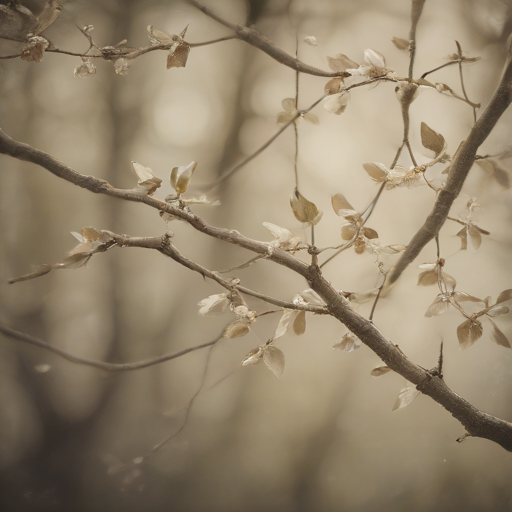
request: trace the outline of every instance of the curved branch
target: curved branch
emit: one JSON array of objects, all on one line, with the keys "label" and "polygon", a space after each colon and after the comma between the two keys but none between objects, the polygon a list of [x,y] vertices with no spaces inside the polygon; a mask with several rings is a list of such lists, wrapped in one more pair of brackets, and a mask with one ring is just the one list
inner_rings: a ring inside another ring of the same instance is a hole
[{"label": "curved branch", "polygon": [[462,145],[451,166],[446,185],[440,192],[432,210],[422,226],[414,236],[404,252],[391,271],[388,280],[385,291],[388,291],[407,267],[418,255],[421,251],[439,232],[446,220],[453,202],[459,195],[465,180],[475,160],[476,154],[479,147],[489,135],[501,116],[508,107],[512,100],[512,50],[509,45],[505,66],[498,87],[486,108],[471,130],[466,140]]},{"label": "curved branch", "polygon": [[92,367],[108,372],[122,372],[136,370],[156,365],[177,358],[194,351],[214,345],[218,341],[222,338],[222,333],[212,341],[176,352],[166,354],[152,358],[132,363],[109,363],[80,357],[71,354],[59,348],[49,344],[40,339],[4,326],[0,324],[0,331],[6,336],[52,352],[69,361],[74,363]]},{"label": "curved branch", "polygon": [[217,15],[207,8],[195,0],[185,0],[189,3],[211,18],[235,32],[237,38],[261,50],[280,63],[297,71],[308,74],[318,76],[327,77],[348,76],[348,74],[341,72],[327,72],[306,64],[286,52],[280,48],[268,38],[253,28],[230,23]]}]

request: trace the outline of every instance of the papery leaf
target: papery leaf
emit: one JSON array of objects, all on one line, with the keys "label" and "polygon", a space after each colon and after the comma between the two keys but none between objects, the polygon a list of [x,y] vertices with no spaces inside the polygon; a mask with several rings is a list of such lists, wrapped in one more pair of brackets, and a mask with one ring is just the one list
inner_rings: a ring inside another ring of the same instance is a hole
[{"label": "papery leaf", "polygon": [[442,272],[442,277],[447,288],[452,290],[450,291],[453,291],[456,287],[456,280],[450,275],[444,272]]},{"label": "papery leaf", "polygon": [[503,291],[499,294],[499,295],[496,301],[496,304],[499,304],[508,300],[512,299],[512,289],[508,289]]},{"label": "papery leaf", "polygon": [[499,345],[507,348],[511,348],[510,342],[509,341],[505,335],[497,326],[493,321],[489,319],[489,321],[492,325],[493,326],[492,337],[493,341],[494,341]]},{"label": "papery leaf", "polygon": [[467,320],[458,326],[457,331],[457,335],[459,342],[459,346],[460,350],[466,349],[476,342],[483,334],[483,328],[481,322],[477,320]]},{"label": "papery leaf", "polygon": [[361,304],[367,302],[378,294],[379,290],[379,288],[372,288],[374,289],[367,290],[363,292],[357,293],[351,293],[348,298],[349,301],[354,303]]},{"label": "papery leaf", "polygon": [[313,290],[309,288],[309,289],[304,290],[298,295],[308,304],[314,306],[325,306],[325,303],[318,293]]},{"label": "papery leaf", "polygon": [[378,67],[386,67],[386,60],[384,56],[379,52],[375,50],[371,49],[365,49],[364,52],[364,60],[367,64]]},{"label": "papery leaf", "polygon": [[242,361],[242,366],[246,366],[256,364],[261,361],[263,357],[264,347],[261,346],[251,350]]},{"label": "papery leaf", "polygon": [[114,69],[116,73],[117,74],[121,76],[125,76],[128,74],[128,70],[131,65],[130,61],[124,58],[119,58],[114,61]]},{"label": "papery leaf", "polygon": [[468,231],[466,226],[465,226],[455,235],[458,236],[461,240],[461,250],[467,250]]},{"label": "papery leaf", "polygon": [[470,224],[468,226],[468,233],[471,244],[472,247],[474,251],[477,251],[481,245],[482,241],[482,238],[480,233],[478,229],[474,226]]},{"label": "papery leaf", "polygon": [[386,181],[389,173],[389,171],[383,164],[376,162],[368,163],[362,164],[365,170],[373,180],[377,182],[381,182]]},{"label": "papery leaf", "polygon": [[333,345],[332,349],[338,349],[344,351],[348,353],[353,351],[357,349],[361,346],[361,340],[352,333],[346,333],[342,338],[338,339],[334,345]]},{"label": "papery leaf", "polygon": [[317,125],[319,124],[319,120],[317,116],[314,114],[310,112],[307,112],[302,115],[302,118],[309,122],[310,122],[315,125]]},{"label": "papery leaf", "polygon": [[440,134],[431,129],[426,123],[422,122],[421,125],[421,133],[422,143],[425,148],[431,150],[435,153],[436,157],[445,150],[446,143],[444,137]]},{"label": "papery leaf", "polygon": [[337,72],[342,72],[348,69],[357,68],[359,65],[343,54],[338,54],[334,57],[327,56],[327,60],[328,64],[332,71]]},{"label": "papery leaf", "polygon": [[441,294],[436,297],[436,298],[432,304],[430,305],[425,313],[425,317],[429,318],[434,316],[438,316],[448,311],[450,307],[450,303],[448,299],[445,295]]},{"label": "papery leaf", "polygon": [[285,365],[285,356],[281,350],[274,346],[270,345],[265,348],[263,356],[264,361],[268,368],[280,379],[284,371]]},{"label": "papery leaf", "polygon": [[456,291],[453,295],[454,299],[459,302],[468,302],[483,303],[484,301],[478,298],[468,294],[464,292]]},{"label": "papery leaf", "polygon": [[364,236],[369,239],[376,239],[379,237],[377,232],[374,229],[366,227],[363,227],[361,231]]},{"label": "papery leaf", "polygon": [[344,240],[348,241],[353,239],[357,232],[357,227],[351,224],[349,224],[347,225],[342,226],[341,231],[341,238]]},{"label": "papery leaf", "polygon": [[318,46],[318,44],[317,39],[313,36],[308,36],[304,37],[304,42],[311,46]]},{"label": "papery leaf", "polygon": [[288,330],[290,325],[295,319],[299,312],[299,311],[291,309],[286,309],[283,313],[280,320],[273,337],[274,340],[279,338],[283,336]]},{"label": "papery leaf", "polygon": [[409,47],[409,41],[405,39],[396,37],[392,37],[391,40],[394,45],[400,50],[407,50]]},{"label": "papery leaf", "polygon": [[426,286],[434,285],[438,283],[437,272],[434,270],[428,270],[430,271],[425,271],[421,273],[418,277],[418,281],[417,285]]},{"label": "papery leaf", "polygon": [[188,186],[197,165],[197,162],[193,161],[186,166],[174,167],[171,172],[170,179],[171,186],[175,189],[178,194],[181,194],[185,192]]},{"label": "papery leaf", "polygon": [[223,337],[230,339],[245,336],[250,330],[249,324],[242,320],[236,320],[227,325],[223,332]]},{"label": "papery leaf", "polygon": [[156,29],[151,25],[147,25],[147,30],[148,36],[152,45],[168,44],[172,44],[175,40],[170,35],[160,30]]},{"label": "papery leaf", "polygon": [[284,124],[290,121],[295,117],[296,113],[292,112],[280,112],[278,115],[277,119],[277,123],[280,124]]},{"label": "papery leaf", "polygon": [[290,204],[293,212],[296,218],[301,222],[309,224],[314,224],[320,213],[318,209],[315,204],[309,201],[296,189],[295,189],[290,199]]},{"label": "papery leaf", "polygon": [[326,94],[331,95],[336,94],[340,92],[340,88],[343,83],[343,78],[339,77],[335,77],[328,81],[324,87],[324,90]]},{"label": "papery leaf", "polygon": [[281,240],[286,240],[292,237],[293,236],[291,232],[287,229],[268,222],[264,222],[263,225],[265,227],[269,230],[276,239]]},{"label": "papery leaf", "polygon": [[229,301],[226,294],[216,294],[208,297],[198,302],[198,306],[200,306],[199,314],[203,316],[208,315],[219,315],[226,311],[229,304]]},{"label": "papery leaf", "polygon": [[174,50],[168,54],[167,61],[167,69],[174,68],[180,68],[185,67],[187,62],[190,51],[190,45],[186,43],[181,42]]},{"label": "papery leaf", "polygon": [[508,314],[510,310],[507,306],[501,306],[497,305],[490,309],[487,313],[487,315],[493,317],[499,316],[504,314]]},{"label": "papery leaf", "polygon": [[350,94],[347,90],[339,93],[330,95],[328,99],[324,102],[324,108],[329,112],[339,115],[345,111],[348,104],[350,100]]},{"label": "papery leaf", "polygon": [[79,268],[85,265],[89,260],[92,256],[92,252],[86,252],[76,251],[76,247],[75,250],[70,251],[66,257],[61,264],[55,265],[54,264],[53,268],[63,268],[74,269]]},{"label": "papery leaf", "polygon": [[[340,210],[352,211],[354,216],[357,213],[352,206],[346,199],[344,195],[340,193],[336,193],[338,194],[333,195],[331,200],[333,209],[335,213],[339,215]],[[345,216],[346,214],[342,215]]]},{"label": "papery leaf", "polygon": [[283,107],[285,111],[290,112],[290,113],[296,111],[296,102],[295,98],[286,98],[282,100],[282,107]]},{"label": "papery leaf", "polygon": [[504,168],[501,165],[497,160],[489,158],[490,159],[480,159],[475,161],[487,174],[495,179],[502,187],[506,189],[510,188],[510,177],[508,171]]},{"label": "papery leaf", "polygon": [[378,377],[383,375],[391,371],[391,369],[387,366],[380,366],[371,370],[370,375],[374,377]]},{"label": "papery leaf", "polygon": [[393,407],[392,411],[394,411],[407,406],[415,399],[419,392],[415,385],[409,382],[400,391],[396,401]]},{"label": "papery leaf", "polygon": [[303,335],[306,329],[306,311],[302,310],[304,311],[299,311],[293,323],[293,330],[296,335]]},{"label": "papery leaf", "polygon": [[82,78],[89,77],[95,75],[97,70],[95,64],[90,60],[82,57],[82,64],[78,66],[74,69],[74,77]]}]

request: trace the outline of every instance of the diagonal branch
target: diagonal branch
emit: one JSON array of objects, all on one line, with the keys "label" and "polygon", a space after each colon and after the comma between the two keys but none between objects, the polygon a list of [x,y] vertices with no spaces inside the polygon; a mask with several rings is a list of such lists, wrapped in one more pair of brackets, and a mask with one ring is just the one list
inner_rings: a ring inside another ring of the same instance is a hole
[{"label": "diagonal branch", "polygon": [[235,32],[237,38],[261,50],[280,63],[285,65],[300,72],[312,75],[326,77],[334,77],[347,75],[343,72],[327,72],[306,64],[286,52],[254,28],[230,23],[217,15],[212,11],[195,0],[185,0],[189,3],[211,18]]},{"label": "diagonal branch", "polygon": [[507,52],[507,58],[499,84],[494,94],[486,108],[471,130],[467,138],[463,143],[451,166],[446,185],[440,192],[432,210],[422,226],[414,236],[404,252],[390,273],[386,287],[387,292],[397,280],[410,263],[416,258],[421,251],[439,232],[446,220],[453,202],[459,195],[465,180],[474,162],[478,148],[487,138],[502,115],[508,107],[512,100],[512,49],[510,43]]}]

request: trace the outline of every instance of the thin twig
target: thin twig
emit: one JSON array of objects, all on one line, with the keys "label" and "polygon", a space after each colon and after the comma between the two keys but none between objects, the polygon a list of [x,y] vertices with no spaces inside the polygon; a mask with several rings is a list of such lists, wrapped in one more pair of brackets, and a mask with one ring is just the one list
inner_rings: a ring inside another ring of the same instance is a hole
[{"label": "thin twig", "polygon": [[59,348],[49,344],[40,339],[2,325],[0,325],[0,330],[4,335],[17,340],[46,350],[56,354],[65,359],[73,363],[92,367],[108,372],[121,372],[137,370],[160,364],[167,361],[178,358],[191,352],[205,348],[214,345],[218,340],[222,338],[222,333],[212,341],[176,352],[166,354],[152,358],[132,363],[109,363],[80,357],[69,353]]}]

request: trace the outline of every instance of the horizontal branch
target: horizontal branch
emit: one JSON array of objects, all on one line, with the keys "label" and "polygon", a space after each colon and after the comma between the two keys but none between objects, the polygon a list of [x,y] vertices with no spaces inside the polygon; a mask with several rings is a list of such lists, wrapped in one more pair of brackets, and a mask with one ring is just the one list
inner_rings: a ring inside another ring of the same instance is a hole
[{"label": "horizontal branch", "polygon": [[475,124],[453,160],[445,187],[440,191],[433,208],[423,225],[414,236],[400,258],[390,272],[386,288],[386,292],[394,284],[406,268],[418,255],[428,242],[435,238],[444,224],[454,201],[460,193],[465,180],[475,160],[477,150],[489,135],[500,118],[512,101],[512,50],[509,45],[505,66],[498,87],[486,108]]},{"label": "horizontal branch", "polygon": [[269,39],[254,28],[230,23],[217,15],[212,11],[195,0],[185,0],[189,3],[214,20],[235,32],[237,38],[261,50],[280,63],[297,71],[312,75],[326,77],[349,76],[346,72],[327,72],[306,64],[286,52]]},{"label": "horizontal branch", "polygon": [[202,349],[213,345],[222,338],[222,332],[218,337],[213,340],[203,344],[188,348],[179,351],[132,363],[109,363],[80,357],[71,354],[59,348],[45,342],[40,339],[4,326],[0,324],[0,332],[8,337],[46,350],[58,355],[67,360],[74,363],[92,367],[108,372],[122,372],[142,369],[175,359],[194,351]]}]

